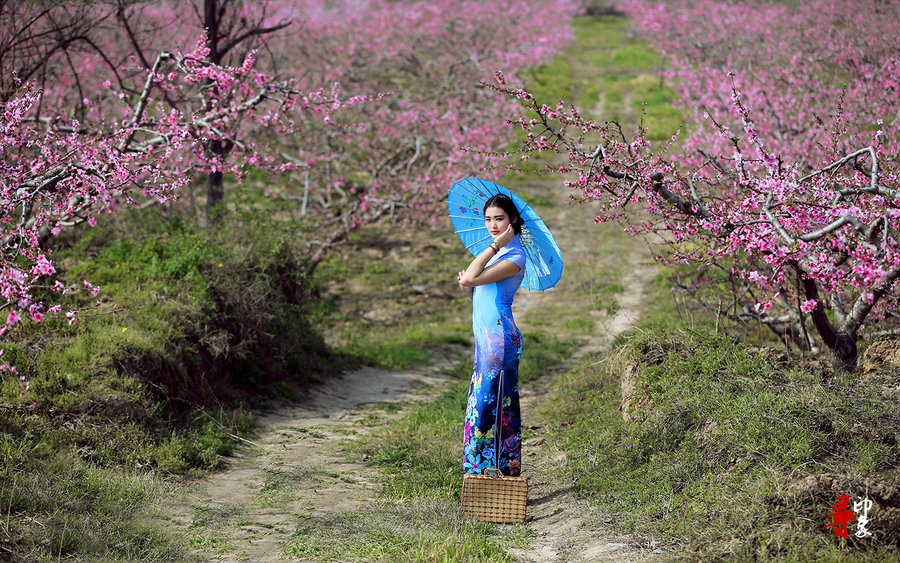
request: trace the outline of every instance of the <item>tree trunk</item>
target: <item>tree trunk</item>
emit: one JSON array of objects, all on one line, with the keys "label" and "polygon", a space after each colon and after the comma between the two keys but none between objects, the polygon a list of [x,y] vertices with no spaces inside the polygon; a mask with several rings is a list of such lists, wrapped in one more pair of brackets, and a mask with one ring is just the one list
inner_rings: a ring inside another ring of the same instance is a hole
[{"label": "tree trunk", "polygon": [[849,372],[855,371],[857,367],[858,355],[858,351],[856,335],[852,335],[844,333],[838,333],[836,339],[834,347],[832,349],[836,357],[841,363],[843,368]]},{"label": "tree trunk", "polygon": [[210,51],[210,61],[215,64],[220,64],[219,43],[219,31],[220,15],[218,7],[218,0],[204,0],[204,25],[207,30],[208,39]]},{"label": "tree trunk", "polygon": [[[231,49],[247,40],[288,27],[290,21],[262,28],[262,21],[248,28],[242,17],[240,27],[236,30],[234,16],[232,10],[240,7],[240,2],[234,2],[232,6],[228,5],[233,0],[203,0],[203,24],[207,32],[210,62],[217,65],[223,65]],[[208,227],[215,222],[215,208],[222,204],[224,197],[223,172],[219,170],[208,174],[207,181],[207,195],[206,218]],[[208,142],[205,147],[206,152],[218,160],[234,148],[234,141],[217,139]],[[207,110],[211,107],[210,99],[207,99]],[[225,16],[231,14],[231,19]],[[212,83],[208,80],[207,85]]]},{"label": "tree trunk", "polygon": [[207,225],[211,225],[215,217],[215,209],[220,206],[224,198],[223,175],[222,171],[217,171],[207,174],[207,198],[206,213]]},{"label": "tree trunk", "polygon": [[[220,64],[219,41],[219,30],[220,16],[218,4],[218,0],[204,0],[204,25],[207,29],[208,43],[210,50],[210,61],[215,64]],[[224,196],[223,174],[220,170],[207,174],[207,191],[206,220],[208,228],[215,222],[215,209],[222,203]],[[214,140],[207,143],[206,150],[218,157],[227,153],[221,140]]]},{"label": "tree trunk", "polygon": [[823,307],[819,306],[811,316],[817,332],[825,345],[829,348],[840,363],[844,370],[851,372],[856,370],[858,357],[857,335],[856,331],[836,330],[828,320]]},{"label": "tree trunk", "polygon": [[[816,283],[807,277],[802,277],[801,280],[806,297],[817,301],[818,305],[811,315],[814,327],[824,343],[832,352],[844,370],[851,372],[856,370],[858,357],[857,336],[858,329],[853,325],[847,322],[839,322],[836,329],[826,315],[824,302],[820,297]],[[801,270],[797,267],[797,276],[802,276]]]}]

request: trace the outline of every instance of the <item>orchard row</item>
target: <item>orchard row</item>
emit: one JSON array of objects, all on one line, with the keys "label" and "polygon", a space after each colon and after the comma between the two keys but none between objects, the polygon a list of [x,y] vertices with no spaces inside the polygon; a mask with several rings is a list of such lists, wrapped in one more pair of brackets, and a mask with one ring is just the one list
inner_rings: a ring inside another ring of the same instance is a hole
[{"label": "orchard row", "polygon": [[[315,263],[357,228],[387,216],[397,225],[435,221],[437,204],[454,180],[491,167],[498,158],[483,155],[503,142],[507,132],[504,120],[515,104],[477,85],[500,68],[511,76],[546,59],[572,39],[569,21],[578,8],[574,2],[535,3],[522,0],[443,2],[372,0],[364,3],[305,0],[158,2],[97,1],[0,2],[0,222],[0,302],[8,311],[0,335],[22,319],[39,321],[47,314],[78,315],[35,297],[33,288],[38,279],[56,272],[46,241],[63,231],[125,204],[173,200],[199,181],[206,184],[207,221],[214,221],[216,207],[249,176],[270,183],[269,196],[286,199],[299,226],[298,245]],[[55,292],[74,291],[57,283]]]},{"label": "orchard row", "polygon": [[[511,121],[527,132],[523,149],[567,154],[569,165],[549,170],[563,175],[581,199],[600,203],[599,221],[622,220],[634,234],[654,233],[668,244],[659,259],[678,268],[676,284],[716,312],[740,321],[758,321],[807,350],[829,347],[848,369],[855,367],[862,331],[897,326],[900,270],[900,178],[897,171],[900,107],[900,58],[895,47],[900,21],[900,2],[832,0],[785,4],[708,0],[622,0],[617,3],[664,58],[661,77],[674,88],[686,121],[664,146],[651,146],[643,129],[628,137],[616,123],[595,123],[567,103],[532,99],[527,92],[502,84],[496,88],[522,100],[531,112]],[[649,211],[646,221],[624,213],[629,205]]]}]

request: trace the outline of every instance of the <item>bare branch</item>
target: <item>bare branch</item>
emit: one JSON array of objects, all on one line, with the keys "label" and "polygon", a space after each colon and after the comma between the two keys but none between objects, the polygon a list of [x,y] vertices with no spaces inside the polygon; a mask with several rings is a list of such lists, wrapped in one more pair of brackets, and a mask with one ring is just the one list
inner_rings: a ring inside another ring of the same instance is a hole
[{"label": "bare branch", "polygon": [[244,41],[252,37],[268,34],[281,30],[291,25],[292,21],[290,20],[265,28],[254,28],[235,38],[219,51],[220,57],[224,58],[229,51]]},{"label": "bare branch", "polygon": [[[151,69],[148,75],[131,119],[129,125],[134,126],[141,120],[144,111],[149,100],[149,95],[152,88],[152,85],[162,63],[172,57],[168,52],[161,52],[158,56]],[[132,141],[135,135],[135,130],[132,130],[122,141],[119,146],[119,151],[125,151]]]}]

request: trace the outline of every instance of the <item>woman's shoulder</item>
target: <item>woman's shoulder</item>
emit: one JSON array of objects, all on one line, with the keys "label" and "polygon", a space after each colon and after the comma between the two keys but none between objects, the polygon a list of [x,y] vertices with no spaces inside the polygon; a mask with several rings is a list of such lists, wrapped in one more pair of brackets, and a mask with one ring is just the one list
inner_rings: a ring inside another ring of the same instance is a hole
[{"label": "woman's shoulder", "polygon": [[510,244],[507,252],[503,257],[516,262],[520,260],[524,261],[526,257],[526,253],[524,249],[520,244],[516,243],[517,244]]},{"label": "woman's shoulder", "polygon": [[511,251],[515,252],[519,254],[525,255],[525,251],[523,247],[520,242],[516,241],[514,243],[509,245]]}]

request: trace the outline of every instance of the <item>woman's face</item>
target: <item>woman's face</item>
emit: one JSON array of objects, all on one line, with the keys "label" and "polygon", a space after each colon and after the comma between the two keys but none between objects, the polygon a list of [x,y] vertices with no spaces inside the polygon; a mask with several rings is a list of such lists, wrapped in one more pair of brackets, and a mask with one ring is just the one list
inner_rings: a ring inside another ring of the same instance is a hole
[{"label": "woman's face", "polygon": [[486,208],[484,214],[486,227],[492,236],[496,236],[501,233],[504,232],[511,223],[511,220],[508,214],[500,207],[491,206],[491,207]]}]

